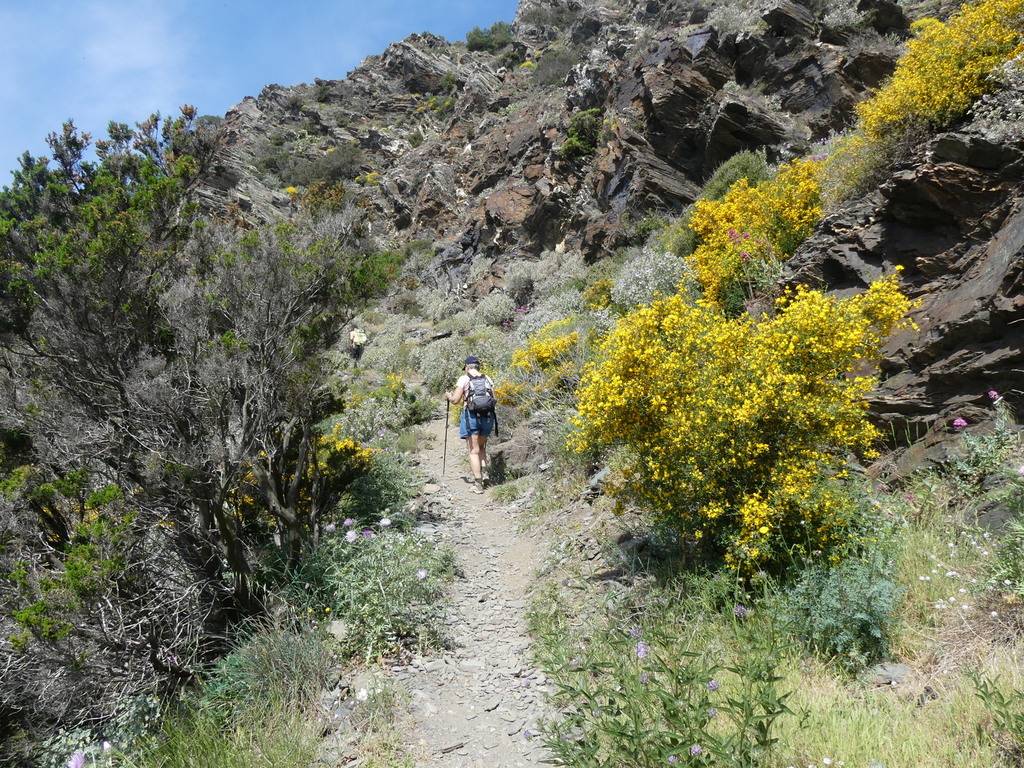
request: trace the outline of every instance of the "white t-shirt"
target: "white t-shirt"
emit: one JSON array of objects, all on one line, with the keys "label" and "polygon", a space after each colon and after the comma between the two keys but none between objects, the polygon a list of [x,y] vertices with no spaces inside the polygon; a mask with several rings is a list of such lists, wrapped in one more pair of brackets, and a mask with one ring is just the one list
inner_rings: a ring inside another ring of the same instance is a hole
[{"label": "white t-shirt", "polygon": [[[471,378],[468,372],[462,375],[457,381],[455,389],[462,394],[462,400],[464,401],[468,393],[468,385]],[[493,382],[488,376],[484,376],[490,388],[493,392],[494,386]],[[481,375],[479,371],[475,369],[471,369],[474,377]]]}]

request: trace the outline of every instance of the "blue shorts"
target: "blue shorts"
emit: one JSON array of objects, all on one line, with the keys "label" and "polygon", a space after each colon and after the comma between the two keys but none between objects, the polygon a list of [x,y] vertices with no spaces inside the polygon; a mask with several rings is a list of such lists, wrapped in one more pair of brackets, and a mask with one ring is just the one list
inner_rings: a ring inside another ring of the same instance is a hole
[{"label": "blue shorts", "polygon": [[465,439],[472,435],[477,435],[489,437],[494,428],[495,419],[493,414],[481,416],[472,413],[465,407],[463,407],[460,420],[460,438]]}]

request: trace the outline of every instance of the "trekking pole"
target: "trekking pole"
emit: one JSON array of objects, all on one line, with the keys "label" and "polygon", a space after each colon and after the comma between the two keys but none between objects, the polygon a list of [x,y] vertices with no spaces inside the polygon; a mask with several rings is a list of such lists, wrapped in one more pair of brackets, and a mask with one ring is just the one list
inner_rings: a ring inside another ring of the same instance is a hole
[{"label": "trekking pole", "polygon": [[443,478],[446,470],[447,448],[448,432],[450,408],[450,400],[446,404],[446,414],[444,434],[444,447],[443,452],[442,475]]}]

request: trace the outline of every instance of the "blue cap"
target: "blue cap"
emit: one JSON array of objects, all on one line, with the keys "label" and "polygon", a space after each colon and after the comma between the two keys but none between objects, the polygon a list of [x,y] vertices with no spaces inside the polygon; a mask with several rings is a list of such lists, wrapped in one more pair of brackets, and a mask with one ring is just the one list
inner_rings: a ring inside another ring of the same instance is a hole
[{"label": "blue cap", "polygon": [[470,355],[465,360],[465,366],[478,365],[480,361],[476,356]]}]

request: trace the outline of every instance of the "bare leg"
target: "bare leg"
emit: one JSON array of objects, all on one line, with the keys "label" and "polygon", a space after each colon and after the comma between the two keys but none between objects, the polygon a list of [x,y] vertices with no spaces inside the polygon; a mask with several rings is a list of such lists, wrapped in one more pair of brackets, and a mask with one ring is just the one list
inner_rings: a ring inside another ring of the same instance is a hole
[{"label": "bare leg", "polygon": [[485,478],[489,479],[489,462],[486,451],[488,437],[482,435],[477,437],[479,448],[479,452],[481,467],[481,476]]},{"label": "bare leg", "polygon": [[474,479],[479,480],[482,478],[482,469],[481,460],[482,452],[480,444],[481,437],[477,435],[472,435],[468,438],[469,454],[469,458],[471,470]]}]

